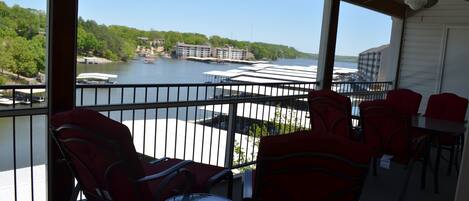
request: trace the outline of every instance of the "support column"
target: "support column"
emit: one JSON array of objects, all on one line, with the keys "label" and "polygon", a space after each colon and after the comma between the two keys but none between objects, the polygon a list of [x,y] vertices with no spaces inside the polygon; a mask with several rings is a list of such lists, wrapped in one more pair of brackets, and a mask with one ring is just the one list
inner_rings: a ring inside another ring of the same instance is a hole
[{"label": "support column", "polygon": [[[48,52],[47,61],[48,70],[47,77],[48,103],[49,111],[48,124],[51,116],[59,112],[73,109],[75,104],[76,42],[77,28],[78,0],[49,0],[48,5],[48,35],[47,48]],[[69,200],[73,189],[74,180],[64,161],[59,161],[60,155],[58,149],[48,134],[48,151],[47,174],[47,197],[48,201],[60,201]]]},{"label": "support column", "polygon": [[394,88],[399,88],[399,79],[401,62],[403,39],[404,39],[405,23],[406,18],[394,18],[393,16],[392,21],[392,29],[390,43],[390,51],[391,51],[389,56],[391,64],[390,62],[389,66],[393,69],[387,74],[390,76],[388,80],[393,80]]},{"label": "support column", "polygon": [[318,61],[317,80],[319,83],[319,89],[331,89],[333,76],[333,72],[335,57],[336,42],[337,36],[338,24],[339,16],[340,0],[325,0],[324,3],[323,16],[321,36],[319,55]]}]

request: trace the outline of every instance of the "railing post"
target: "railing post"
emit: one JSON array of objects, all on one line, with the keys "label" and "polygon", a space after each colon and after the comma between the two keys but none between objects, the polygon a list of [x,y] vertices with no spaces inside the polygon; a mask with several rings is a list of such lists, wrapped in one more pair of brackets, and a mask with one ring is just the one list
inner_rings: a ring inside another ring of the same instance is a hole
[{"label": "railing post", "polygon": [[225,162],[225,167],[227,168],[231,168],[233,167],[233,163],[234,153],[236,124],[237,110],[237,103],[233,103],[229,105],[228,118],[228,125],[226,141]]}]

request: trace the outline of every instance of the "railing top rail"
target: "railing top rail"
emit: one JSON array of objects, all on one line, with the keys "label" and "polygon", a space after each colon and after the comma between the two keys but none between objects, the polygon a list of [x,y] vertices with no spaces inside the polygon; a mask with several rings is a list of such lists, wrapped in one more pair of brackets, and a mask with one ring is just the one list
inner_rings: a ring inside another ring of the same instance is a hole
[{"label": "railing top rail", "polygon": [[[242,83],[238,82],[226,83],[180,83],[146,84],[76,84],[77,88],[131,88],[138,87],[136,88],[145,87],[186,87],[209,86],[234,86],[241,85],[239,86],[250,85],[257,85],[274,86],[278,85],[301,84],[319,84],[319,82],[304,82],[299,81],[295,82],[275,83]],[[1,85],[0,89],[38,89],[47,87],[43,84],[38,85]],[[380,82],[333,82],[333,84],[392,84],[392,81],[382,81]]]},{"label": "railing top rail", "polygon": [[156,84],[94,84],[90,85],[86,84],[77,84],[77,88],[131,88],[138,87],[136,88],[147,87],[186,87],[209,86],[248,86],[252,85],[273,86],[280,85],[303,84],[318,84],[318,82],[296,82],[274,83],[243,83],[234,82],[230,83],[178,83]]},{"label": "railing top rail", "polygon": [[393,84],[393,82],[392,81],[388,81],[372,82],[355,82],[351,81],[349,82],[332,82],[332,84]]},{"label": "railing top rail", "polygon": [[46,85],[0,85],[0,89],[6,90],[17,89],[41,89],[46,87]]},{"label": "railing top rail", "polygon": [[188,107],[210,105],[235,104],[238,103],[254,103],[259,102],[280,101],[296,99],[305,99],[309,95],[305,94],[303,95],[275,96],[273,97],[248,97],[238,98],[216,99],[207,100],[185,101],[176,101],[164,102],[142,103],[126,103],[122,104],[100,105],[91,105],[77,106],[80,108],[85,108],[100,111],[130,110],[148,109],[165,108]]},{"label": "railing top rail", "polygon": [[0,110],[0,118],[7,117],[22,116],[39,115],[43,115],[48,114],[48,108],[44,107],[39,107],[41,108],[30,108],[14,109]]}]

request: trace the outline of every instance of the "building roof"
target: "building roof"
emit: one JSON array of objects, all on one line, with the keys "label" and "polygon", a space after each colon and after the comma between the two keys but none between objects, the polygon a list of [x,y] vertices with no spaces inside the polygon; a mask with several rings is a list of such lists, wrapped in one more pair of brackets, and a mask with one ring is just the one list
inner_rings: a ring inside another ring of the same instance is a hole
[{"label": "building roof", "polygon": [[368,49],[360,53],[360,54],[374,52],[381,52],[386,49],[389,48],[389,44],[385,44],[387,45],[381,45],[381,46]]}]

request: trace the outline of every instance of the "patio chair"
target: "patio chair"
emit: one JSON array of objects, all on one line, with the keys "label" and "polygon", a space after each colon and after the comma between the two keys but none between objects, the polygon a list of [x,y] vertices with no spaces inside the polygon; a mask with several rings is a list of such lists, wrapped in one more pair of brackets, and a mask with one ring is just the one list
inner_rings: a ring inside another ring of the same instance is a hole
[{"label": "patio chair", "polygon": [[52,135],[73,175],[78,182],[77,187],[71,200],[75,200],[79,190],[83,192],[87,199],[91,201],[128,201],[135,200],[150,201],[161,200],[177,194],[199,192],[208,192],[212,185],[223,180],[228,180],[228,196],[231,197],[232,174],[230,170],[219,167],[175,159],[164,158],[148,162],[140,159],[134,147],[129,129],[124,125],[108,118],[95,111],[82,109],[77,109],[72,111],[61,113],[53,116],[51,121]]},{"label": "patio chair", "polygon": [[405,118],[384,100],[376,100],[374,101],[368,101],[360,103],[360,114],[362,125],[364,143],[372,149],[373,155],[373,174],[377,176],[377,159],[385,155],[393,156],[391,161],[404,165],[408,168],[404,183],[403,188],[399,196],[399,201],[404,200],[409,180],[413,170],[414,163],[418,161],[423,161],[423,169],[421,177],[421,185],[425,184],[425,179],[428,161],[429,145],[427,136],[421,136],[417,138],[411,137],[410,132],[411,122],[410,118]]},{"label": "patio chair", "polygon": [[256,171],[246,171],[243,176],[243,200],[294,201],[312,200],[319,201],[358,201],[360,197],[362,188],[367,175],[370,159],[370,151],[363,144],[348,140],[341,137],[330,135],[306,135],[302,132],[293,134],[265,137],[261,138],[256,166]]},{"label": "patio chair", "polygon": [[[432,95],[430,96],[424,116],[432,118],[458,122],[465,122],[466,113],[468,105],[468,99],[461,97],[451,93],[441,93],[443,94]],[[448,150],[450,154],[449,162],[447,170],[447,175],[451,175],[451,172],[453,168],[453,164],[456,163],[455,167],[458,168],[456,156],[458,156],[460,151],[462,148],[464,140],[464,136],[462,132],[461,135],[456,137],[448,135],[440,135],[434,142],[437,146],[437,157],[440,159],[442,150]],[[438,168],[440,160],[437,160],[436,167]]]},{"label": "patio chair", "polygon": [[309,92],[308,99],[309,108],[310,116],[310,121],[312,130],[316,133],[328,134],[340,136],[350,139],[357,140],[357,136],[353,130],[352,121],[352,117],[351,113],[352,109],[350,98],[341,95],[335,92],[327,90],[322,90],[320,91],[313,91]]},{"label": "patio chair", "polygon": [[386,101],[399,112],[402,114],[410,117],[418,114],[419,108],[422,97],[423,96],[418,93],[408,89],[395,89],[397,90],[392,90],[388,92],[386,97]]}]

